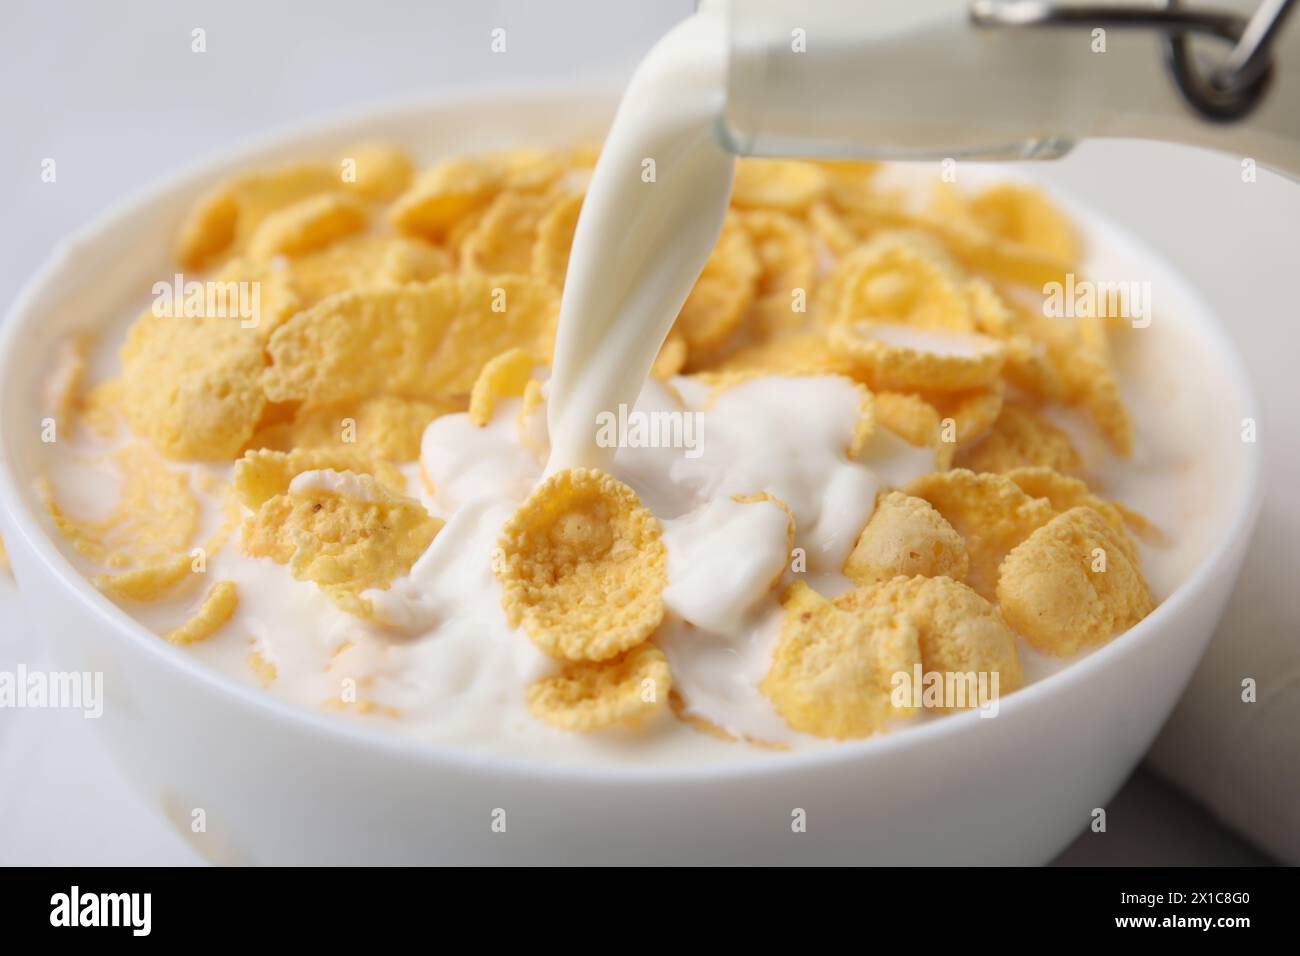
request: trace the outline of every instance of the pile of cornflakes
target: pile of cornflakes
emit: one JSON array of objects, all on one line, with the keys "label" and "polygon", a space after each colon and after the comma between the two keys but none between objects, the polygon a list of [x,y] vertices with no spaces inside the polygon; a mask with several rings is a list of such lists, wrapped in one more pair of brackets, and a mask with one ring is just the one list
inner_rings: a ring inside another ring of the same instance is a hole
[{"label": "pile of cornflakes", "polygon": [[[1134,439],[1110,349],[1125,327],[1111,315],[1046,318],[1039,290],[1078,271],[1082,248],[1072,224],[1035,188],[1004,184],[972,194],[938,183],[927,206],[881,185],[874,164],[741,160],[723,233],[655,362],[655,376],[694,375],[718,388],[761,376],[844,375],[863,393],[862,425],[846,455],[859,455],[874,429],[933,452],[935,471],[903,488],[883,491],[843,570],[853,587],[831,599],[785,574],[780,633],[762,691],[793,729],[833,739],[868,736],[924,708],[891,702],[891,674],[923,670],[998,672],[1003,694],[1023,683],[1016,635],[1039,651],[1064,657],[1113,638],[1153,609],[1134,536],[1154,533],[1143,519],[1090,488],[1081,452],[1044,409],[1071,408],[1091,422],[1117,455],[1128,456]],[[342,610],[370,619],[365,593],[402,577],[443,527],[407,490],[399,466],[416,460],[424,427],[452,411],[486,425],[498,400],[522,396],[521,438],[542,395],[533,370],[549,364],[569,253],[595,149],[525,150],[445,160],[422,172],[401,148],[372,143],[342,156],[246,173],[213,187],[179,224],[176,253],[181,268],[235,290],[256,284],[256,309],[189,300],[139,316],[122,347],[120,376],[82,393],[77,375],[59,422],[117,442],[109,460],[123,481],[117,506],[106,518],[73,518],[47,488],[53,519],[82,555],[105,568],[97,583],[120,600],[153,601],[176,594],[230,537],[248,554],[285,564],[297,580],[314,582]],[[562,471],[538,487],[504,529],[498,571],[507,618],[560,664],[526,693],[536,718],[573,732],[636,724],[669,709],[695,726],[654,637],[664,618],[668,560],[658,520],[629,487],[599,471]],[[164,637],[183,644],[212,636],[231,618],[239,600],[234,582],[196,589],[196,612]],[[204,537],[199,503],[214,496],[227,502],[221,526]]]}]

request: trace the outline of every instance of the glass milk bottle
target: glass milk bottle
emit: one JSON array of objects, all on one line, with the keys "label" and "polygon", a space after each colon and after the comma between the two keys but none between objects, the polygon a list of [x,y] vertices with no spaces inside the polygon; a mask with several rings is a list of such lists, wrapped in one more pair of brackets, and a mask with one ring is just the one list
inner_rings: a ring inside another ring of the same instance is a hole
[{"label": "glass milk bottle", "polygon": [[1011,159],[1059,157],[1084,137],[1135,137],[1186,142],[1246,156],[1300,178],[1300,16],[1289,17],[1296,0],[1206,0],[1194,11],[1174,2],[1083,3],[1061,0],[706,0],[701,6],[721,8],[727,20],[728,54],[726,106],[720,133],[726,148],[741,154],[842,157]]}]

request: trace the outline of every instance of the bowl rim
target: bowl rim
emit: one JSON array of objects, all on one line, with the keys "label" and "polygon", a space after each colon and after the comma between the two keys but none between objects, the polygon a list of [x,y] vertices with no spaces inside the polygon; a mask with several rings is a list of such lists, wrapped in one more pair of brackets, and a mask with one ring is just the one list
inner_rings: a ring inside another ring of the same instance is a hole
[{"label": "bowl rim", "polygon": [[[76,569],[23,501],[4,435],[4,391],[0,389],[0,502],[9,523],[8,531],[99,625],[131,648],[241,709],[249,719],[283,722],[299,733],[317,735],[323,745],[361,747],[375,755],[441,769],[600,785],[702,783],[723,778],[758,778],[826,769],[836,764],[869,760],[970,731],[981,715],[969,711],[863,739],[795,753],[757,754],[723,760],[645,765],[555,762],[428,741],[355,723],[284,700],[225,674],[159,637],[115,604]],[[552,109],[565,100],[589,103],[612,101],[612,91],[566,83],[534,83],[523,89],[516,82],[403,96],[333,111],[265,132],[209,154],[114,201],[77,230],[56,243],[13,300],[0,325],[0,376],[21,356],[22,329],[38,317],[34,305],[66,266],[70,251],[81,244],[99,241],[140,210],[183,189],[196,194],[203,185],[268,156],[292,154],[305,141],[346,135],[347,128],[367,123],[402,122],[453,109],[518,108],[521,103]],[[1258,443],[1246,444],[1245,460],[1225,515],[1226,533],[1218,538],[1174,591],[1143,621],[1087,656],[1007,696],[998,709],[1014,713],[1037,705],[1058,690],[1086,680],[1157,630],[1206,585],[1224,559],[1250,535],[1260,508],[1262,456]],[[1097,225],[1120,235],[1144,258],[1175,277],[1205,315],[1194,331],[1203,346],[1211,348],[1242,413],[1258,419],[1258,404],[1243,360],[1215,311],[1192,281],[1140,238],[1054,185],[1052,190]]]}]

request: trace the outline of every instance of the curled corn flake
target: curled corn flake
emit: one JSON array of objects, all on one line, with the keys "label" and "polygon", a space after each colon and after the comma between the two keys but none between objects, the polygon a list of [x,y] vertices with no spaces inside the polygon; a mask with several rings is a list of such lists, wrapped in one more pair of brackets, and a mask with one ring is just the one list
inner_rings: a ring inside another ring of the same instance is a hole
[{"label": "curled corn flake", "polygon": [[959,451],[955,461],[958,466],[978,472],[1006,472],[1026,466],[1043,466],[1063,473],[1076,474],[1082,470],[1082,461],[1066,433],[1031,408],[1018,404],[1007,404],[1002,409],[991,429],[977,444]]},{"label": "curled corn flake", "polygon": [[989,386],[962,391],[942,392],[931,395],[929,399],[938,412],[942,422],[952,422],[951,437],[941,433],[941,439],[957,445],[965,445],[978,439],[992,428],[1003,408],[1005,389],[1001,380],[994,380]]},{"label": "curled corn flake", "polygon": [[266,347],[271,360],[262,384],[272,401],[337,402],[385,394],[436,402],[466,398],[483,365],[494,356],[516,346],[538,356],[551,354],[557,306],[554,292],[540,281],[524,276],[444,276],[423,284],[391,289],[350,292],[331,297],[299,313],[275,331]]},{"label": "curled corn flake", "polygon": [[810,294],[816,270],[816,264],[813,246],[806,227],[797,219],[782,213],[765,210],[756,210],[741,214],[739,221],[748,234],[759,265],[756,293],[759,298],[777,296],[783,302],[789,303],[792,291],[800,289]]},{"label": "curled corn flake", "polygon": [[167,559],[188,548],[198,532],[201,510],[187,473],[169,468],[147,445],[127,445],[114,452],[110,459],[121,477],[118,499],[110,513],[101,519],[78,519],[67,514],[57,501],[49,481],[42,483],[43,498],[56,526],[71,541],[78,552],[95,562],[116,569],[142,566]]},{"label": "curled corn flake", "polygon": [[342,193],[324,193],[300,201],[268,215],[249,239],[248,254],[255,259],[266,259],[279,255],[293,256],[321,249],[342,238],[362,231],[368,226],[369,212],[365,203],[350,195]]},{"label": "curled corn flake", "polygon": [[538,648],[563,660],[607,660],[648,639],[665,614],[662,592],[667,583],[667,554],[658,520],[640,501],[630,488],[596,469],[574,469],[557,473],[536,489],[505,527],[501,543],[504,559],[497,573],[504,586],[503,606],[513,627],[521,624]]},{"label": "curled corn flake", "polygon": [[927,501],[892,490],[881,497],[844,566],[843,573],[856,583],[862,585],[889,580],[897,575],[931,577],[944,576],[960,581],[966,576],[970,561],[964,542],[955,529]]},{"label": "curled corn flake", "polygon": [[886,606],[908,618],[917,627],[923,671],[956,678],[968,675],[970,679],[954,686],[964,699],[946,701],[935,710],[982,705],[978,691],[979,676],[984,675],[986,691],[993,696],[992,676],[997,675],[996,695],[1008,693],[1023,685],[1024,679],[1013,633],[993,606],[969,587],[946,576],[915,576],[894,578],[842,596],[838,603],[861,603],[868,607]]},{"label": "curled corn flake", "polygon": [[536,718],[563,730],[587,732],[614,727],[636,727],[664,710],[671,692],[671,674],[668,662],[662,651],[650,643],[643,643],[614,658],[598,662],[588,661],[566,662],[557,675],[538,680],[528,688],[527,699],[529,710]]},{"label": "curled corn flake", "polygon": [[458,410],[458,406],[387,396],[381,396],[354,402],[299,407],[290,420],[271,422],[258,430],[248,442],[248,448],[288,452],[294,450],[338,447],[354,449],[374,459],[384,459],[391,462],[409,462],[418,459],[423,430],[431,421],[443,414]]},{"label": "curled corn flake", "polygon": [[233,615],[238,606],[238,591],[233,581],[218,581],[209,591],[196,614],[181,626],[162,635],[165,640],[176,645],[186,645],[207,639],[215,634]]},{"label": "curled corn flake", "polygon": [[816,163],[792,160],[746,159],[737,161],[732,196],[733,205],[745,208],[762,208],[797,213],[801,212],[825,196],[830,180],[825,170]]},{"label": "curled corn flake", "polygon": [[920,447],[935,447],[940,438],[940,415],[938,409],[924,398],[914,393],[887,391],[875,391],[875,405],[877,418],[881,426],[898,435],[910,444]]},{"label": "curled corn flake", "polygon": [[460,247],[461,270],[488,274],[527,273],[531,270],[539,224],[554,203],[545,196],[507,190],[493,199],[472,231],[466,237]]},{"label": "curled corn flake", "polygon": [[385,143],[367,143],[354,148],[342,159],[345,165],[350,161],[353,178],[343,177],[345,183],[361,196],[374,201],[387,201],[393,199],[410,185],[414,170],[414,165],[408,153],[393,145]]},{"label": "curled corn flake", "polygon": [[96,576],[94,583],[104,592],[120,599],[144,602],[159,600],[169,593],[191,574],[195,572],[195,557],[188,553],[181,553],[159,562],[117,574]]},{"label": "curled corn flake", "polygon": [[927,500],[963,538],[971,560],[966,582],[981,596],[992,600],[996,590],[999,565],[1008,552],[1054,516],[1055,510],[1047,500],[1030,496],[1006,476],[991,474],[977,474],[965,469],[955,469],[920,477],[904,489],[905,493]]},{"label": "curled corn flake", "polygon": [[825,599],[802,582],[796,582],[784,597],[781,630],[769,672],[759,686],[791,728],[817,736],[844,739],[864,737],[885,730],[892,720],[914,716],[917,708],[895,707],[891,696],[893,674],[903,672],[910,674],[921,659],[918,632],[909,619],[887,607],[866,608],[844,607]]},{"label": "curled corn flake", "polygon": [[920,389],[939,392],[955,391],[985,387],[997,380],[1005,359],[1005,347],[997,340],[971,333],[934,333],[889,323],[854,323],[835,327],[830,334],[831,345],[852,365],[855,376],[860,376],[873,388],[891,390]]},{"label": "curled corn flake", "polygon": [[240,252],[263,220],[276,211],[320,193],[340,191],[344,186],[339,172],[329,163],[304,163],[236,177],[216,187],[198,200],[181,226],[176,255],[184,268],[199,269],[209,266],[218,256]]},{"label": "curled corn flake", "polygon": [[269,499],[287,493],[294,478],[305,472],[327,470],[370,475],[389,490],[400,492],[406,484],[400,471],[390,463],[377,461],[359,449],[341,448],[303,449],[284,452],[262,449],[247,452],[235,465],[234,488],[240,501],[249,509],[256,510]]},{"label": "curled corn flake", "polygon": [[1009,553],[1002,565],[997,591],[1002,612],[1009,624],[1038,650],[1058,656],[1071,656],[1086,647],[1101,644],[1142,620],[1156,606],[1146,583],[1114,529],[1100,514],[1088,507],[1075,507],[1061,514],[1035,532]]},{"label": "curled corn flake", "polygon": [[835,256],[845,256],[854,250],[859,244],[859,237],[845,222],[839,213],[826,202],[818,202],[811,205],[807,212],[807,221],[814,235],[827,252]]},{"label": "curled corn flake", "polygon": [[700,375],[707,380],[720,380],[734,376],[740,381],[766,374],[775,375],[814,375],[833,374],[848,375],[852,367],[850,362],[831,347],[826,335],[812,332],[777,339],[773,339],[738,350]]},{"label": "curled corn flake", "polygon": [[1004,239],[1026,246],[1073,267],[1081,257],[1080,243],[1074,226],[1039,189],[1004,182],[987,189],[970,199],[970,211],[975,222],[988,231]]},{"label": "curled corn flake", "polygon": [[1062,474],[1047,466],[1027,466],[1009,470],[1003,473],[1031,496],[1047,499],[1056,511],[1061,512],[1085,505],[1104,518],[1115,532],[1116,539],[1123,545],[1126,553],[1135,566],[1139,563],[1139,554],[1136,545],[1129,537],[1126,530],[1131,522],[1118,506],[1091,493],[1086,483],[1080,479]]},{"label": "curled corn flake", "polygon": [[491,420],[497,399],[522,396],[531,378],[534,359],[522,349],[515,348],[496,356],[484,365],[471,391],[468,413],[471,423],[484,428]]},{"label": "curled corn flake", "polygon": [[735,217],[728,217],[716,245],[678,316],[674,328],[686,341],[692,352],[718,347],[740,325],[746,310],[753,299],[760,267],[750,239]]},{"label": "curled corn flake", "polygon": [[489,158],[455,158],[443,162],[422,173],[411,187],[395,201],[390,214],[393,223],[404,232],[422,235],[435,240],[442,238],[452,226],[471,212],[484,206],[500,190],[506,172],[500,162]]},{"label": "curled corn flake", "polygon": [[538,223],[536,237],[531,256],[531,272],[558,289],[562,287],[566,277],[572,243],[585,194],[579,193],[562,198],[548,210]]},{"label": "curled corn flake", "polygon": [[914,240],[896,236],[880,238],[844,260],[844,268],[831,280],[837,283],[838,297],[831,305],[834,320],[841,322],[867,321],[900,323],[920,328],[964,332],[974,331],[975,324],[968,301],[948,271],[919,248]]},{"label": "curled corn flake", "polygon": [[341,608],[364,617],[369,615],[369,604],[360,593],[371,588],[384,589],[398,576],[406,573],[444,525],[442,520],[428,514],[418,501],[393,494],[369,475],[322,470],[304,473],[293,481],[288,491],[265,500],[243,526],[243,544],[246,554],[287,564],[296,580],[313,581]]}]

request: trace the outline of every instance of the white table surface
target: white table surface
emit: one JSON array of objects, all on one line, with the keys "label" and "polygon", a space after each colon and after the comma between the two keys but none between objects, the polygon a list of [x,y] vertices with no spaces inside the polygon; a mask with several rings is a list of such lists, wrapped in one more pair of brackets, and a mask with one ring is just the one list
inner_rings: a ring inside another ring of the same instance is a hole
[{"label": "white table surface", "polygon": [[[259,2],[46,2],[8,0],[0,40],[0,116],[5,130],[0,159],[0,302],[7,303],[57,239],[120,197],[182,164],[302,118],[419,91],[589,77],[606,83],[624,76],[659,34],[691,9],[690,0],[475,0]],[[1228,324],[1249,365],[1264,412],[1260,426],[1283,438],[1265,444],[1267,494],[1263,520],[1229,616],[1249,610],[1254,625],[1300,632],[1300,590],[1294,583],[1300,520],[1300,447],[1293,417],[1300,405],[1294,276],[1300,268],[1300,189],[1264,172],[1255,184],[1242,184],[1236,158],[1153,144],[1091,143],[1044,172],[1112,217],[1121,219],[1191,277]],[[131,794],[84,721],[69,711],[0,711],[0,864],[182,864],[199,862],[188,848]],[[1109,834],[1080,836],[1061,863],[1249,863],[1265,859],[1147,772],[1140,770],[1111,805]],[[0,580],[0,670],[39,663],[43,651],[9,579]],[[507,54],[491,54],[488,33],[497,25],[507,29]],[[206,29],[207,53],[191,53],[191,30]],[[41,182],[41,162],[56,160],[57,182]]]}]

